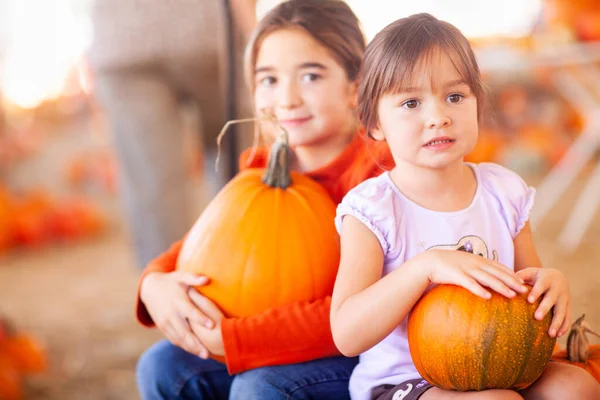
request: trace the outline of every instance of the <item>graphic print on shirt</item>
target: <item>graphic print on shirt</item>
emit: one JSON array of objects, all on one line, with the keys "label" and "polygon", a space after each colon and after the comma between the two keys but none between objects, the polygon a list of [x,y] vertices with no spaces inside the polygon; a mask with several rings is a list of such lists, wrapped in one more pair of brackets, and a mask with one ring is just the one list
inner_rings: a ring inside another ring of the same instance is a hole
[{"label": "graphic print on shirt", "polygon": [[[432,246],[426,250],[451,250],[462,251],[474,254],[489,259],[489,254],[487,245],[483,239],[479,237],[474,235],[465,236],[459,240],[458,244],[446,245],[442,245]],[[498,256],[496,250],[493,250],[491,260],[498,261]]]},{"label": "graphic print on shirt", "polygon": [[407,388],[403,390],[401,389],[397,390],[393,395],[392,400],[399,400],[403,399],[412,391],[413,387],[414,386],[410,383],[408,383],[407,386]]}]

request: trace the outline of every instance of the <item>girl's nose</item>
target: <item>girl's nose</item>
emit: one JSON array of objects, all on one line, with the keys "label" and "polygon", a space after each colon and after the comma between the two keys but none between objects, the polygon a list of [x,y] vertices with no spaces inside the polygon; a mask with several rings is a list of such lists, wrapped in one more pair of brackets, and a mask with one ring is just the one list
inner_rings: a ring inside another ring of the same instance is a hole
[{"label": "girl's nose", "polygon": [[279,102],[280,107],[284,109],[291,109],[300,106],[302,102],[300,94],[297,85],[292,82],[288,83],[280,86]]},{"label": "girl's nose", "polygon": [[437,105],[432,105],[429,110],[429,113],[426,125],[428,129],[437,129],[444,128],[450,126],[452,122],[451,119],[445,111],[443,106]]}]

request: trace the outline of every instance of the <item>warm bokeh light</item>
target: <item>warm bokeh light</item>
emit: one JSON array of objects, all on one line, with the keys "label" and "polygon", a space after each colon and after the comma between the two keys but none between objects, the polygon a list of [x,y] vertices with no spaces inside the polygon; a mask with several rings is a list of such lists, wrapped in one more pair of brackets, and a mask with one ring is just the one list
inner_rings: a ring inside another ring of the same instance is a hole
[{"label": "warm bokeh light", "polygon": [[9,37],[3,63],[1,79],[5,101],[24,108],[34,108],[45,100],[56,98],[63,93],[67,78],[75,67],[89,41],[85,24],[75,18],[67,0],[21,0],[11,4],[8,33]]}]

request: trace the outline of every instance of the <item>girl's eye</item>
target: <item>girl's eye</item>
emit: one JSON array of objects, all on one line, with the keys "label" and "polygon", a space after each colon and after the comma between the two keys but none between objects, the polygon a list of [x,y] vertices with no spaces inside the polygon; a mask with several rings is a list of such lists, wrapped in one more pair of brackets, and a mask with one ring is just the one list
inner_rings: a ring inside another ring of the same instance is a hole
[{"label": "girl's eye", "polygon": [[452,94],[448,96],[447,100],[451,103],[459,103],[464,97],[463,95],[459,94]]},{"label": "girl's eye", "polygon": [[312,82],[320,79],[321,77],[320,75],[312,73],[307,73],[302,76],[302,81],[307,82]]},{"label": "girl's eye", "polygon": [[418,107],[420,103],[416,100],[408,100],[402,104],[402,107],[409,109],[414,109]]},{"label": "girl's eye", "polygon": [[259,84],[264,87],[268,87],[274,85],[276,82],[276,78],[272,76],[268,76],[259,80]]}]

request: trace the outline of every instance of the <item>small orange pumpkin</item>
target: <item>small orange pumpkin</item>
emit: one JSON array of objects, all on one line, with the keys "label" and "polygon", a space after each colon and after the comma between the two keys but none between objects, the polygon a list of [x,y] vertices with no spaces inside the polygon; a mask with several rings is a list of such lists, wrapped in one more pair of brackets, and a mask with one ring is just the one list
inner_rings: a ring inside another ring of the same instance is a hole
[{"label": "small orange pumpkin", "polygon": [[33,336],[23,333],[17,333],[6,338],[0,345],[0,349],[10,360],[19,373],[24,374],[31,374],[45,372],[47,364],[46,354],[41,344]]},{"label": "small orange pumpkin", "polygon": [[551,321],[551,312],[540,322],[533,317],[541,299],[531,305],[521,293],[510,299],[493,291],[490,299],[482,299],[462,287],[451,285],[438,285],[423,296],[414,307],[408,320],[408,338],[411,355],[418,372],[430,383],[443,389],[463,391],[495,389],[509,389],[520,390],[529,386],[540,376],[550,359],[556,340],[547,334]]},{"label": "small orange pumpkin", "polygon": [[600,334],[596,333],[584,320],[586,315],[584,314],[573,323],[567,339],[567,348],[559,351],[552,355],[552,360],[575,365],[584,369],[590,373],[600,383],[600,345],[590,345],[586,334],[591,334],[600,337]]},{"label": "small orange pumpkin", "polygon": [[12,199],[6,189],[0,186],[0,253],[12,246],[14,239],[13,224],[14,226],[14,213],[12,209]]},{"label": "small orange pumpkin", "polygon": [[207,276],[211,283],[196,289],[216,303],[227,316],[250,316],[272,307],[284,305],[294,301],[308,301],[324,297],[331,294],[339,262],[339,238],[334,225],[336,205],[322,186],[300,173],[290,172],[287,135],[283,135],[273,144],[266,169],[249,169],[241,172],[222,189],[206,208],[193,227],[184,242],[177,263],[177,269]]},{"label": "small orange pumpkin", "polygon": [[5,400],[19,400],[23,398],[24,394],[21,377],[17,369],[12,364],[11,360],[4,354],[0,353],[0,399]]}]

